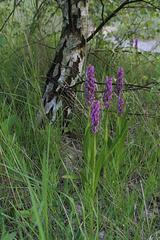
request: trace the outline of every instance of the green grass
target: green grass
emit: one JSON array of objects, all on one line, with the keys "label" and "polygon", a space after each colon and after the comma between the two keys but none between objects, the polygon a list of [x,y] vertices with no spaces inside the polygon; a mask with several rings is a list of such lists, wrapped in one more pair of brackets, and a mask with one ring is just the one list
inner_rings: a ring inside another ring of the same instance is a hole
[{"label": "green grass", "polygon": [[[9,240],[13,239],[24,240],[43,239],[41,240],[64,239],[88,240],[97,239],[104,234],[104,239],[111,240],[123,240],[160,239],[160,225],[159,206],[160,202],[159,175],[160,167],[158,163],[160,156],[159,142],[160,138],[159,122],[160,112],[158,108],[160,102],[156,87],[149,91],[125,92],[127,113],[122,118],[127,126],[125,134],[117,133],[117,115],[113,112],[109,112],[108,135],[107,141],[105,137],[105,128],[103,124],[96,138],[96,168],[92,169],[93,165],[87,162],[87,151],[93,154],[92,135],[85,135],[88,120],[75,109],[67,130],[71,131],[73,136],[62,135],[61,122],[61,115],[54,125],[47,124],[42,129],[37,126],[36,114],[40,108],[41,89],[44,85],[44,76],[52,58],[53,51],[38,44],[32,45],[27,38],[21,36],[14,39],[7,35],[6,43],[0,48],[1,69],[0,74],[0,186],[0,234],[2,240]],[[90,54],[87,62],[94,63],[97,71],[97,79],[104,79],[106,64],[109,68],[108,73],[115,73],[118,66],[122,65],[126,72],[127,83],[144,84],[151,79],[159,81],[159,57],[144,55],[128,54],[121,52],[114,55],[114,61],[109,61],[108,56],[109,52],[107,48],[104,52],[95,54],[104,62],[99,61],[96,57]],[[52,45],[52,41],[48,38],[45,43]],[[84,101],[83,96],[79,95],[79,99]],[[16,50],[17,44],[21,49]]]}]

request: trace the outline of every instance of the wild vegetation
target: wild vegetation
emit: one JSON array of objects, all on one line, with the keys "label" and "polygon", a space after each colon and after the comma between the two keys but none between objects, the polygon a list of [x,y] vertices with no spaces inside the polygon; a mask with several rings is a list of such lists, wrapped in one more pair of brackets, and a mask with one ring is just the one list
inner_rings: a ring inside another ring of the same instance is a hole
[{"label": "wild vegetation", "polygon": [[[108,32],[108,39],[104,39],[102,30],[86,45],[86,57],[82,75],[76,87],[76,98],[72,112],[65,126],[64,125],[62,109],[58,113],[56,121],[51,124],[47,118],[41,126],[36,118],[42,106],[41,99],[45,85],[46,75],[56,49],[60,36],[62,17],[55,1],[40,1],[36,0],[12,1],[0,1],[0,146],[0,235],[2,240],[29,240],[38,239],[43,240],[62,239],[90,240],[94,239],[109,240],[160,240],[160,167],[159,163],[160,155],[160,100],[159,96],[160,72],[160,53],[142,52],[135,45],[125,48],[121,47],[126,40],[159,38],[159,25],[160,7],[158,1],[151,1],[151,5],[135,4],[120,11],[106,26],[117,27],[116,31]],[[92,22],[92,27],[96,26],[119,5],[119,1],[98,1],[90,1],[88,22]],[[85,81],[88,76],[86,72],[90,63],[95,69],[95,97],[99,104],[95,107],[101,110],[93,120],[93,110],[86,101]],[[117,93],[116,89],[117,71],[121,66],[124,70],[124,77],[123,96],[125,103],[123,111],[118,114],[117,107]],[[113,89],[112,98],[104,97],[105,83],[107,76],[112,78]],[[110,108],[105,109],[103,101],[109,98]],[[97,128],[93,129],[93,121],[99,117]],[[114,36],[118,40],[116,44],[109,39]]]}]

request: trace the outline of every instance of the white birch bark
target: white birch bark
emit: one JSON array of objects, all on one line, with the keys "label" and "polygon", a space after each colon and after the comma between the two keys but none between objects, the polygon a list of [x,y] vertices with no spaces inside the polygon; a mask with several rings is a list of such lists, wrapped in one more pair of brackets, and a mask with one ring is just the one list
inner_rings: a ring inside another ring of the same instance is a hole
[{"label": "white birch bark", "polygon": [[68,111],[73,103],[71,100],[72,98],[71,86],[74,85],[81,74],[84,61],[86,40],[87,36],[87,28],[88,6],[88,0],[57,0],[62,12],[63,20],[62,32],[60,39],[53,62],[47,74],[47,79],[44,94],[42,99],[45,113],[51,121],[55,121],[57,110],[62,106],[64,111]]}]

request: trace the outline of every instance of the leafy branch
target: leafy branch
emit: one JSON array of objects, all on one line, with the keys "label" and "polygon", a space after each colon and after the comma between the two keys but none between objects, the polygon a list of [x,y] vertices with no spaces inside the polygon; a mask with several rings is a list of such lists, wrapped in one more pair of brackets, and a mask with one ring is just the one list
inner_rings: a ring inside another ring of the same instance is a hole
[{"label": "leafy branch", "polygon": [[120,5],[118,6],[120,7],[118,7],[108,16],[102,21],[92,34],[88,37],[86,41],[88,42],[93,39],[96,34],[101,30],[102,30],[102,29],[106,24],[107,23],[114,17],[118,14],[116,13],[118,13],[128,5],[136,3],[144,3],[151,6],[151,7],[155,9],[160,10],[160,7],[155,6],[154,4],[145,0],[126,0]]}]

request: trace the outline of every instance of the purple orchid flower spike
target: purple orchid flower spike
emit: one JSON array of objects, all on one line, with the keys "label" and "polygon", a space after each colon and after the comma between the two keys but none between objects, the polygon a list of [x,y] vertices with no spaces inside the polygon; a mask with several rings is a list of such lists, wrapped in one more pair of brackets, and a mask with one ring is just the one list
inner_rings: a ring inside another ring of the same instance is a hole
[{"label": "purple orchid flower spike", "polygon": [[105,90],[103,98],[105,108],[108,109],[109,109],[111,100],[112,100],[112,77],[107,77],[106,80]]},{"label": "purple orchid flower spike", "polygon": [[92,102],[91,109],[91,124],[92,132],[95,134],[98,130],[100,122],[100,102],[98,100],[94,100],[96,101]]},{"label": "purple orchid flower spike", "polygon": [[117,95],[120,95],[123,90],[124,86],[124,70],[121,66],[118,70],[117,75],[116,87],[116,91]]},{"label": "purple orchid flower spike", "polygon": [[86,73],[86,75],[85,90],[87,103],[91,105],[94,100],[95,96],[96,86],[95,69],[93,65],[89,65],[87,68]]},{"label": "purple orchid flower spike", "polygon": [[118,113],[121,114],[124,112],[124,104],[125,104],[124,100],[122,96],[118,96]]},{"label": "purple orchid flower spike", "polygon": [[134,42],[134,46],[137,51],[138,49],[138,39],[136,38]]}]

